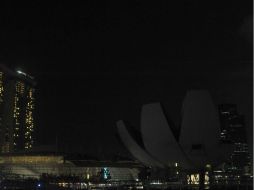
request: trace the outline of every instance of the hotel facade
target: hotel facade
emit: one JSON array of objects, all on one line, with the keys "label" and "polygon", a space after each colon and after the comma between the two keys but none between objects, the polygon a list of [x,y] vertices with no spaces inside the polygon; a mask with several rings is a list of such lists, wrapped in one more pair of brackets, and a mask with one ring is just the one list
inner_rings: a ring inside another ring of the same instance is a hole
[{"label": "hotel facade", "polygon": [[21,71],[13,71],[9,69],[3,65],[0,65],[0,149],[1,153],[9,153],[29,150],[32,149],[34,142],[34,119],[35,99],[34,95],[35,91],[35,82],[33,78],[27,74]]}]

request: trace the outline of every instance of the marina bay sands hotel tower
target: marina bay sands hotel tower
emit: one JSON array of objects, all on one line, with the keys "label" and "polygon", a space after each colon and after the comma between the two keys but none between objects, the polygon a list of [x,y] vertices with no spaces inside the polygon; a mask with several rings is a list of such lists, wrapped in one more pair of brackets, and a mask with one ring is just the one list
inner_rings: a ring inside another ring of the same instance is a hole
[{"label": "marina bay sands hotel tower", "polygon": [[27,74],[21,71],[14,71],[0,64],[0,153],[8,153],[26,151],[31,150],[33,146],[34,142],[34,111],[35,105],[34,92],[35,82],[33,78]]}]

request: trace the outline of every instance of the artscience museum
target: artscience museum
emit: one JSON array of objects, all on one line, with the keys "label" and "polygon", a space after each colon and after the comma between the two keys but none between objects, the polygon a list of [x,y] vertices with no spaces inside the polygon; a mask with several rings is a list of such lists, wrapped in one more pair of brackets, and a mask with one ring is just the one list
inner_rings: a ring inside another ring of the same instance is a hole
[{"label": "artscience museum", "polygon": [[222,163],[229,155],[231,151],[229,145],[221,144],[220,139],[220,125],[218,113],[210,95],[207,91],[201,90],[194,90],[187,92],[184,101],[183,99],[180,133],[176,134],[168,121],[170,116],[165,115],[162,105],[159,103],[153,103],[147,104],[142,107],[140,123],[141,123],[140,131],[142,139],[142,145],[136,141],[132,134],[129,132],[128,127],[125,122],[121,120],[117,122],[118,133],[125,146],[132,155],[145,166],[153,168],[169,168],[172,166],[178,165],[182,168],[187,171],[195,170],[200,171],[208,165],[214,167],[215,167]]}]

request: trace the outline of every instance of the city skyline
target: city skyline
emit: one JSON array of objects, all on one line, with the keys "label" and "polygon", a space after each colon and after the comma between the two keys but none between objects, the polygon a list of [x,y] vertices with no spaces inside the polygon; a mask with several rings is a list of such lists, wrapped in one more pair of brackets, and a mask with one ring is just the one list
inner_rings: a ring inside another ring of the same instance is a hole
[{"label": "city skyline", "polygon": [[[102,150],[107,150],[110,157],[114,150],[121,151],[117,146],[117,140],[115,136],[115,121],[124,118],[127,114],[131,124],[138,126],[140,120],[135,116],[140,112],[139,107],[145,103],[160,101],[173,109],[167,110],[176,125],[180,124],[180,109],[181,103],[187,90],[199,88],[210,91],[217,105],[224,103],[237,104],[239,113],[245,116],[248,138],[252,142],[252,87],[252,24],[252,10],[250,1],[225,3],[212,3],[208,6],[201,2],[169,3],[159,3],[151,4],[137,1],[133,4],[119,2],[115,4],[109,3],[93,3],[89,0],[86,5],[55,3],[48,5],[46,3],[36,4],[23,3],[28,7],[23,10],[19,9],[19,4],[11,5],[6,9],[8,17],[8,23],[3,23],[1,31],[0,61],[11,67],[15,70],[19,69],[34,76],[38,83],[36,91],[36,114],[38,143],[45,144],[54,144],[57,138],[60,147],[69,150],[85,152],[93,154],[101,154]],[[82,141],[76,138],[82,134]]]},{"label": "city skyline", "polygon": [[[218,113],[220,113],[221,109],[225,109],[227,112],[227,105],[230,109],[230,105],[232,107],[230,111],[231,112],[238,115],[237,110],[237,105],[233,104],[221,104],[223,105],[218,105]],[[243,136],[247,136],[246,129],[246,127],[244,123],[244,129],[240,131]],[[245,123],[245,120],[243,116],[244,115],[240,115],[238,116],[241,122]],[[19,75],[28,75],[18,70],[16,72],[17,77]],[[176,127],[175,131],[177,128],[179,128],[179,123],[171,122],[174,124],[172,125]],[[221,121],[221,132],[223,132],[223,125],[225,125],[223,121]],[[40,146],[46,145],[39,142],[41,141],[37,142],[37,146]],[[87,152],[79,150],[75,150],[76,152],[80,151],[80,153],[84,153],[86,154]],[[15,73],[15,71],[12,71],[7,69],[8,68],[2,67],[8,70],[8,71],[9,72],[13,72],[14,75]],[[66,151],[66,149],[63,149],[59,148],[59,150]],[[117,155],[120,152],[116,152],[113,156]],[[38,128],[35,130],[39,131],[42,129]],[[98,152],[96,152],[95,156],[98,156]],[[221,107],[221,106],[225,105],[226,106],[225,108]],[[20,83],[17,83],[18,87],[20,86]],[[170,109],[165,109],[170,112],[171,112]],[[118,148],[123,148],[122,146],[118,146]],[[246,142],[246,139],[247,138],[243,137],[245,139],[244,142]],[[104,154],[103,152],[99,152],[99,153]],[[52,148],[48,150],[52,151]],[[62,139],[63,141],[66,139]],[[14,137],[15,139],[15,134]],[[50,144],[53,145],[55,144]],[[56,150],[55,148],[54,151]],[[60,138],[62,138],[61,136]],[[248,138],[247,140],[249,140]],[[100,155],[99,156],[100,158]]]},{"label": "city skyline", "polygon": [[[130,115],[130,122],[134,125],[138,124],[139,120],[132,115],[134,115],[133,113],[138,113],[139,111],[138,107],[137,106],[142,104],[143,103],[147,103],[157,101],[161,101],[167,105],[174,105],[175,108],[177,104],[179,107],[181,99],[182,98],[183,98],[183,93],[188,90],[183,89],[179,89],[180,93],[176,92],[172,93],[167,91],[166,95],[174,95],[174,97],[179,101],[175,102],[173,102],[169,97],[171,96],[165,97],[160,90],[157,96],[155,93],[146,97],[145,100],[140,100],[140,97],[134,101],[132,102],[136,104],[137,105],[130,105],[122,104],[122,106],[126,106],[130,111],[128,112],[133,112]],[[51,145],[55,143],[55,137],[58,136],[58,140],[63,141],[59,143],[59,145],[64,142],[66,147],[65,147],[67,151],[73,148],[72,147],[71,143],[68,149],[68,143],[65,143],[65,139],[69,137],[67,136],[70,132],[73,136],[73,134],[77,136],[80,131],[84,132],[84,129],[79,129],[83,127],[82,126],[83,121],[78,120],[77,122],[80,122],[80,127],[75,127],[73,128],[77,131],[70,131],[64,132],[62,129],[59,133],[55,131],[55,135],[51,136],[51,137],[50,141],[47,141],[41,142],[40,135],[37,134],[39,139],[39,144],[46,144]],[[93,106],[97,108],[97,112],[93,113],[93,117],[97,118],[99,112],[103,118],[104,114],[108,116],[107,120],[111,122],[111,123],[116,121],[118,119],[125,114],[129,114],[127,111],[119,113],[118,112],[118,116],[117,116],[113,113],[112,112],[116,110],[111,111],[111,113],[104,113],[106,112],[101,113],[98,109],[102,109],[100,108],[105,106],[105,102],[103,103],[101,99],[99,102],[89,102],[88,105],[91,110]],[[232,96],[232,94],[227,94],[227,97],[219,97],[219,93],[223,93],[223,91],[216,94],[212,94],[213,97],[217,98],[216,103],[217,105],[225,103],[235,103],[240,100],[236,97]],[[180,120],[179,116],[176,115],[177,112],[180,113],[180,109],[178,108],[173,111],[171,110],[166,109],[166,111],[171,112],[169,113],[173,115],[173,120],[176,125],[180,125]],[[238,103],[238,106],[241,114],[247,113],[246,112],[246,108],[242,101],[240,105],[240,107]],[[97,149],[96,151],[88,151],[89,155],[90,153],[97,156],[99,155],[97,154],[102,154],[102,147],[101,150]],[[82,114],[82,111],[77,110],[73,112],[75,113],[71,113],[71,116],[75,118],[75,114]],[[37,129],[37,133],[44,130],[40,124],[41,123],[37,121],[39,125]],[[97,129],[101,129],[101,128],[98,123],[99,122],[94,122],[92,123],[93,127],[97,127]],[[245,116],[246,125],[247,129],[247,135],[251,135],[248,132],[251,128],[247,126],[249,124],[248,120],[246,122],[246,118]],[[87,153],[85,148],[81,149],[79,148],[75,149],[76,152],[80,151],[86,153]],[[113,123],[109,128],[106,122],[104,126],[108,127],[106,130],[109,130],[115,127]],[[113,133],[113,135],[112,136],[112,131],[107,131],[109,132],[106,132],[108,136],[115,138]],[[202,85],[198,85],[194,84],[194,89],[199,87],[201,86],[202,88]],[[53,119],[49,121],[55,123],[59,122]],[[158,84],[158,82],[162,80],[161,79],[156,81],[154,85]],[[72,143],[76,146],[80,141]],[[69,126],[71,127],[75,126],[71,123],[69,123]],[[239,72],[241,77],[245,74]],[[181,92],[182,97],[177,97]],[[90,125],[92,124],[87,122],[85,125]],[[110,143],[112,142],[108,141],[109,143],[107,146],[110,147]],[[117,139],[114,139],[113,142],[117,142]],[[40,113],[41,109],[40,109],[36,111]],[[47,118],[48,114],[45,113],[44,114]],[[76,137],[71,136],[71,140]],[[52,115],[48,117],[54,117],[54,115]],[[106,139],[102,138],[102,142]],[[41,91],[41,88],[36,90]],[[108,104],[106,103],[107,106],[109,106],[110,102]],[[117,148],[121,149],[122,148],[118,146]],[[39,93],[36,95],[40,97]],[[89,141],[83,140],[87,143]],[[120,100],[118,100],[118,103],[120,103]],[[147,87],[144,89],[148,90]],[[75,107],[72,106],[74,110]],[[106,111],[104,107],[103,109],[105,111]],[[111,119],[111,114],[112,114],[112,118]],[[248,115],[247,114],[247,119],[248,119]],[[58,110],[59,112],[59,109],[55,109]],[[54,131],[55,129],[51,130]],[[100,134],[97,135],[100,136]],[[247,137],[250,138],[250,136]],[[105,116],[104,119],[105,121]],[[67,120],[69,119],[64,119]]]}]

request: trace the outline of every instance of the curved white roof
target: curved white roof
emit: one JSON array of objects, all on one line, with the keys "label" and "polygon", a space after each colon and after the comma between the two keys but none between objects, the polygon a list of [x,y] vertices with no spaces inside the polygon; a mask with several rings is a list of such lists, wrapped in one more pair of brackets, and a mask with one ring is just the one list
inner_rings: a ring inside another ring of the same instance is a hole
[{"label": "curved white roof", "polygon": [[159,167],[162,168],[163,166],[163,165],[151,156],[144,150],[139,146],[131,136],[128,131],[123,121],[121,120],[117,122],[117,126],[118,132],[122,141],[131,154],[138,160],[147,166]]},{"label": "curved white roof", "polygon": [[193,90],[188,92],[183,102],[182,113],[182,121],[179,141],[177,141],[164,114],[160,103],[153,103],[142,106],[141,119],[141,133],[145,149],[144,151],[132,138],[125,127],[122,121],[118,121],[118,130],[120,135],[129,151],[140,161],[149,166],[159,166],[159,163],[166,166],[170,166],[177,162],[183,168],[187,169],[202,168],[207,164],[211,164],[215,166],[222,160],[227,158],[232,151],[232,146],[228,145],[220,144],[220,124],[217,110],[213,104],[211,96],[207,91],[201,90]]},{"label": "curved white roof", "polygon": [[213,103],[210,95],[207,91],[201,90],[194,90],[188,92],[184,100],[182,110],[182,118],[181,131],[179,141],[180,145],[184,151],[193,162],[197,165],[202,165],[208,163],[214,162],[219,147],[220,127],[218,114]]},{"label": "curved white roof", "polygon": [[168,166],[172,165],[175,163],[179,163],[186,168],[190,167],[190,163],[176,140],[168,124],[168,122],[164,114],[160,103],[154,103],[150,104],[142,106],[141,119],[141,131],[144,144],[148,152],[160,161]]}]

